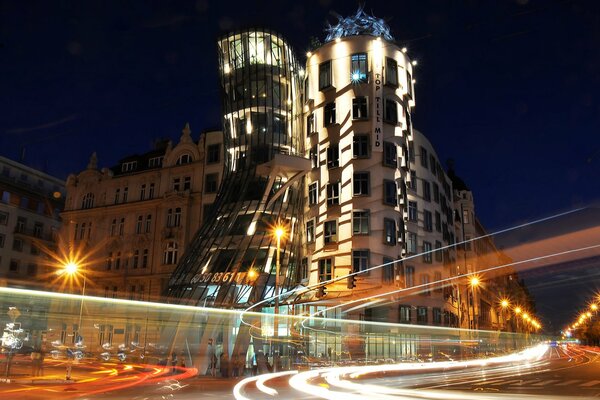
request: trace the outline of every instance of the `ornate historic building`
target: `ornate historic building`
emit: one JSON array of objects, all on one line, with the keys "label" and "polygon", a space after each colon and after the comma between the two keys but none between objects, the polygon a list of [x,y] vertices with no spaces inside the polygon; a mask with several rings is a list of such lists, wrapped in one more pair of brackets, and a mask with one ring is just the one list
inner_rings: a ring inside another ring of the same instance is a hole
[{"label": "ornate historic building", "polygon": [[106,297],[151,300],[159,298],[166,288],[168,280],[183,253],[214,201],[221,182],[224,156],[221,131],[202,132],[197,142],[192,139],[190,128],[186,124],[178,143],[160,142],[149,152],[124,158],[116,166],[99,170],[95,153],[91,158],[87,168],[78,174],[69,176],[67,180],[67,196],[65,210],[62,214],[64,223],[61,233],[63,245],[84,250],[89,257],[82,272],[87,278],[87,292]]}]

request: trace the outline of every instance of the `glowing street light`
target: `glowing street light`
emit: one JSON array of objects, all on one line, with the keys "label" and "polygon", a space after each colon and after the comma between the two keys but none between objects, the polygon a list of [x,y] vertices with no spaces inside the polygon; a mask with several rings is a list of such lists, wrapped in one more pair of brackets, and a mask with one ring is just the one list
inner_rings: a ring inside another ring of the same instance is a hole
[{"label": "glowing street light", "polygon": [[598,305],[596,303],[592,303],[590,307],[591,310],[593,311],[597,311],[598,309]]},{"label": "glowing street light", "polygon": [[[281,239],[286,235],[286,231],[284,226],[278,223],[272,232],[275,237],[277,241],[276,258],[276,269],[275,286],[275,290],[274,327],[274,337],[278,337],[279,325],[278,317],[279,311],[279,291],[280,261],[280,255]],[[278,363],[274,358],[274,371],[276,372],[278,367]]]},{"label": "glowing street light", "polygon": [[505,310],[510,306],[510,302],[507,298],[503,298],[500,302],[502,319],[504,320],[505,330],[507,327],[507,319],[505,314]]}]

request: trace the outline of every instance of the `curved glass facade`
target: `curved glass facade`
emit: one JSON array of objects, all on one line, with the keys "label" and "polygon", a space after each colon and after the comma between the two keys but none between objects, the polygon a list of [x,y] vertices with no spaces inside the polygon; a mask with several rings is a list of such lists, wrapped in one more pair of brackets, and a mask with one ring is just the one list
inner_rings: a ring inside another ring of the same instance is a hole
[{"label": "curved glass facade", "polygon": [[225,149],[225,175],[216,200],[169,282],[169,296],[189,304],[224,307],[245,307],[267,297],[274,296],[277,242],[272,229],[277,224],[284,225],[286,232],[280,247],[281,272],[279,282],[280,292],[296,285],[300,253],[303,201],[302,180],[293,169],[281,164],[280,154],[289,160],[301,157],[303,153],[302,123],[299,90],[300,86],[299,67],[291,48],[280,36],[268,30],[248,30],[229,34],[218,41],[220,84],[223,103],[223,126]]}]

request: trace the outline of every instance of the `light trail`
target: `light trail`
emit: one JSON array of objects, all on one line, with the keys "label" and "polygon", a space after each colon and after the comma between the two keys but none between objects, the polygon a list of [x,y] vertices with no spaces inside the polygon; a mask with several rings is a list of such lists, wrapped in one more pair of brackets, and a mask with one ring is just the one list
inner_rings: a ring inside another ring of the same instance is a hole
[{"label": "light trail", "polygon": [[265,384],[266,381],[278,378],[283,376],[297,374],[298,371],[285,371],[281,372],[261,375],[247,378],[242,380],[235,385],[233,390],[233,394],[236,400],[252,400],[251,398],[247,397],[242,394],[244,387],[254,382],[259,390],[265,393],[272,395],[276,395],[277,391],[271,388],[266,387]]}]

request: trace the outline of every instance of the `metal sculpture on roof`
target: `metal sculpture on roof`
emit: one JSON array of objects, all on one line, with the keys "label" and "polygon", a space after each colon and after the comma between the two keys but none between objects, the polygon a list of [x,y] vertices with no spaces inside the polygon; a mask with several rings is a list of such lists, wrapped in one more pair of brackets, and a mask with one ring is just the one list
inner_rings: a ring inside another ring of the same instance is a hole
[{"label": "metal sculpture on roof", "polygon": [[335,25],[328,24],[326,31],[328,33],[325,40],[327,42],[332,41],[338,38],[363,34],[377,36],[381,36],[385,39],[390,41],[394,40],[389,27],[384,20],[365,13],[363,7],[359,7],[355,15],[347,17],[336,15],[338,19],[338,23]]}]

